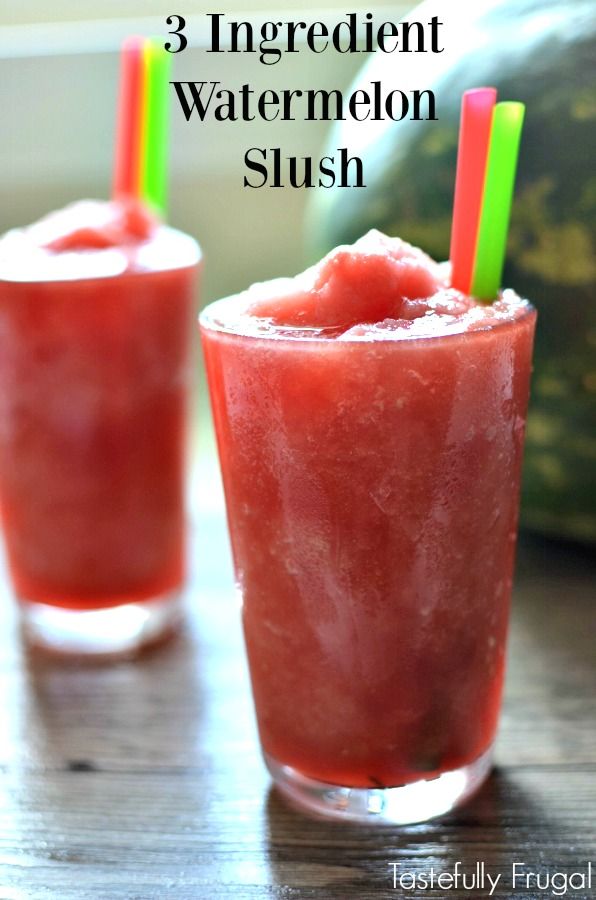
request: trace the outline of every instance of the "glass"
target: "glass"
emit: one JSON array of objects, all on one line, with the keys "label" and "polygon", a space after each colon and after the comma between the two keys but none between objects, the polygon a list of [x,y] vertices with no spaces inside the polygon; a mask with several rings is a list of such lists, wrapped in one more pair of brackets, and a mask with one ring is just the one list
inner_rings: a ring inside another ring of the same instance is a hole
[{"label": "glass", "polygon": [[488,773],[501,700],[518,512],[519,482],[535,320],[534,309],[478,331],[415,339],[335,340],[275,326],[262,335],[238,331],[233,297],[208,306],[200,319],[237,579],[243,602],[243,623],[258,724],[265,761],[279,789],[296,804],[315,813],[348,820],[408,823],[444,813],[470,795]]},{"label": "glass", "polygon": [[[133,263],[123,263],[120,249],[74,250],[49,260],[60,275],[49,278],[33,264],[14,276],[5,260],[0,273],[0,500],[7,560],[26,635],[32,642],[63,652],[98,654],[129,652],[168,633],[179,621],[185,547],[184,482],[187,409],[192,374],[191,339],[200,248],[189,236],[161,227],[157,237],[138,244]],[[99,270],[102,277],[87,277],[86,272]]]}]

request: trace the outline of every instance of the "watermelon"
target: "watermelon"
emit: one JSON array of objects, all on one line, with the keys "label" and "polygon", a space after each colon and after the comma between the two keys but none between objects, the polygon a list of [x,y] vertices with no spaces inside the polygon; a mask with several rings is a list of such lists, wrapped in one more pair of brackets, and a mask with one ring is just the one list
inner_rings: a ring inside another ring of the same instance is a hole
[{"label": "watermelon", "polygon": [[313,260],[340,243],[350,243],[373,227],[411,242],[439,260],[448,256],[461,94],[473,86],[496,85],[500,99],[521,100],[527,104],[526,116],[503,282],[534,302],[539,312],[531,402],[528,420],[522,499],[522,523],[547,534],[596,543],[596,168],[596,3],[592,0],[481,0],[476,4],[445,4],[432,0],[417,7],[409,18],[424,21],[437,14],[445,22],[443,54],[374,55],[350,89],[365,88],[372,79],[403,90],[431,88],[436,94],[438,121],[339,122],[330,135],[329,148],[345,147],[363,159],[366,189],[319,189],[313,197],[307,221],[308,243]]}]

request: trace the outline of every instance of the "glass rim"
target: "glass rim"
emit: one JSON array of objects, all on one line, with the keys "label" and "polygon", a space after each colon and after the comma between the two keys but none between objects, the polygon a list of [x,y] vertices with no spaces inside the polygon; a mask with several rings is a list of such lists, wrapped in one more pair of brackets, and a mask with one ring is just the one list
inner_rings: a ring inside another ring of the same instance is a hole
[{"label": "glass rim", "polygon": [[[92,282],[108,282],[114,279],[139,278],[166,273],[195,269],[202,263],[204,255],[200,244],[192,235],[167,225],[159,230],[158,236],[135,244],[87,248],[60,251],[55,253],[39,248],[39,257],[33,249],[13,270],[17,277],[11,277],[10,264],[0,267],[0,286],[5,287],[44,285],[63,285]],[[172,249],[166,245],[174,239],[180,244],[172,262],[166,261],[166,252]],[[157,264],[152,267],[144,263],[147,255],[147,263],[151,254],[155,257],[155,248],[160,239],[164,245],[157,257]],[[0,242],[7,236],[22,229],[13,229],[0,238]],[[39,274],[31,278],[31,271],[37,267]],[[104,260],[104,271],[99,268],[100,260]]]},{"label": "glass rim", "polygon": [[[362,345],[366,347],[372,345],[423,344],[460,338],[470,339],[474,336],[486,335],[495,331],[520,325],[538,313],[536,307],[526,298],[520,298],[519,314],[491,322],[487,325],[436,334],[409,336],[405,333],[400,334],[388,332],[384,335],[369,334],[364,336],[345,337],[342,333],[341,327],[315,328],[295,328],[291,326],[270,326],[271,330],[253,331],[242,326],[242,321],[237,317],[234,321],[236,325],[229,325],[214,318],[213,313],[219,307],[241,297],[242,293],[221,298],[206,305],[199,314],[198,321],[201,330],[224,335],[248,341],[283,342],[306,344]],[[503,289],[502,293],[513,289]],[[268,322],[264,316],[261,321]]]}]

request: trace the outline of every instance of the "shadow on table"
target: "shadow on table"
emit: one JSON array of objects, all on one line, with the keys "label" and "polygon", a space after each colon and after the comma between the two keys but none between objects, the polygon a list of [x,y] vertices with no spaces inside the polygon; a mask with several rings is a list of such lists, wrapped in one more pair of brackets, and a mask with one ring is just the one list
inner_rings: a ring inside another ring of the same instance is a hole
[{"label": "shadow on table", "polygon": [[33,765],[65,767],[73,771],[162,766],[191,765],[196,754],[204,708],[201,671],[202,655],[198,636],[183,629],[168,640],[145,651],[133,659],[115,659],[110,662],[79,662],[50,655],[26,645],[23,650],[24,683],[26,687],[22,725],[27,734],[26,745]]},{"label": "shadow on table", "polygon": [[53,897],[64,896],[58,882],[62,876],[57,864],[106,866],[106,860],[115,860],[114,876],[133,859],[152,860],[163,834],[193,834],[205,795],[193,773],[200,769],[206,707],[202,670],[205,647],[192,629],[132,661],[118,661],[100,666],[76,665],[23,647],[14,677],[9,723],[11,736],[10,757],[0,787],[0,800],[16,843],[28,851],[21,866],[31,865],[35,878],[47,867],[48,889]]},{"label": "shadow on table", "polygon": [[[547,841],[550,828],[559,836],[556,821],[549,825],[546,811],[519,782],[518,778],[496,769],[481,789],[461,810],[427,823],[400,827],[362,826],[311,819],[290,807],[274,788],[269,791],[266,809],[268,858],[272,882],[281,888],[321,889],[313,895],[336,900],[378,900],[380,890],[392,892],[394,872],[405,875],[408,897],[426,896],[426,890],[409,892],[412,878],[421,874],[452,872],[457,861],[468,879],[482,877],[477,864],[484,863],[485,870],[494,876],[501,874],[500,884],[492,897],[510,897],[512,863],[522,861],[540,866],[542,854],[532,845],[535,822],[542,822],[541,839]],[[449,890],[449,897],[470,897],[471,882],[466,890]],[[490,887],[485,877],[484,885],[476,883],[474,889],[488,897]]]}]

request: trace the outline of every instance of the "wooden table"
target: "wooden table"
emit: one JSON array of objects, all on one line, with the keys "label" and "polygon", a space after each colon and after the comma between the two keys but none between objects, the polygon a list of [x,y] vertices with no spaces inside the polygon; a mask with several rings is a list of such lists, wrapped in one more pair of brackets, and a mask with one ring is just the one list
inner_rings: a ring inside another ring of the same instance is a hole
[{"label": "wooden table", "polygon": [[596,562],[590,552],[527,538],[520,549],[505,707],[497,748],[495,772],[483,790],[462,811],[426,825],[384,830],[312,821],[289,809],[271,787],[258,752],[220,495],[216,487],[205,499],[197,525],[187,631],[136,662],[123,662],[107,667],[66,664],[27,652],[20,643],[12,604],[2,596],[0,651],[0,900],[203,898],[256,898],[364,900],[402,896],[414,898],[488,896],[488,891],[393,889],[393,862],[406,878],[430,872],[452,872],[458,860],[470,875],[481,861],[488,872],[502,876],[493,897],[550,898],[549,891],[512,889],[511,863],[525,863],[529,871],[585,871],[590,859],[594,868],[592,889],[569,891],[574,900],[596,896]]}]

